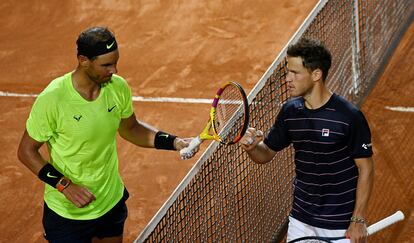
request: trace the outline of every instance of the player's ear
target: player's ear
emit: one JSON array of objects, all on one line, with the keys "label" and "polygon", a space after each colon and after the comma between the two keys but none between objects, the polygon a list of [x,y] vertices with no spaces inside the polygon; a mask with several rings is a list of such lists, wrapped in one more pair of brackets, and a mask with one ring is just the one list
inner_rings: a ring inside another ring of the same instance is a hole
[{"label": "player's ear", "polygon": [[318,69],[313,70],[311,76],[313,81],[317,81],[322,80],[322,70],[318,68]]},{"label": "player's ear", "polygon": [[88,67],[90,63],[90,62],[89,58],[83,55],[79,55],[77,56],[79,64],[79,65],[83,67]]}]

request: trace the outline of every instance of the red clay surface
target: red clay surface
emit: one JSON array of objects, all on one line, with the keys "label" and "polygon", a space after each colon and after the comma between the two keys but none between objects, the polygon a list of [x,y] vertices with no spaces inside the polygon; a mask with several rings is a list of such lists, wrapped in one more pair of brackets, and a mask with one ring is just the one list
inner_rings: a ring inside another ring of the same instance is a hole
[{"label": "red clay surface", "polygon": [[413,242],[414,226],[413,204],[414,200],[414,172],[413,168],[414,158],[414,112],[407,112],[393,111],[385,108],[386,106],[393,107],[410,107],[414,110],[414,70],[413,66],[414,58],[414,21],[403,37],[380,78],[362,106],[362,110],[365,114],[371,127],[373,142],[375,166],[375,181],[373,195],[369,210],[369,222],[373,223],[378,220],[398,210],[403,210],[406,219],[388,229],[381,231],[370,239],[370,242]]},{"label": "red clay surface", "polygon": [[[211,98],[219,84],[232,80],[239,81],[249,92],[313,7],[318,0],[213,1],[202,3],[195,1],[184,3],[177,1],[125,1],[121,3],[113,0],[69,1],[21,1],[3,0],[0,4],[2,30],[0,34],[0,91],[37,94],[54,78],[72,70],[76,67],[76,37],[83,29],[95,25],[109,26],[117,36],[121,57],[119,64],[119,74],[128,80],[135,96],[154,97]],[[374,221],[398,209],[403,209],[410,220],[381,233],[377,236],[408,243],[413,230],[410,204],[414,199],[411,191],[413,172],[411,166],[413,155],[413,113],[402,113],[385,110],[383,106],[414,106],[414,102],[410,95],[414,92],[413,81],[414,27],[411,27],[393,59],[363,107],[372,128],[377,169],[375,193],[370,211],[370,219]],[[16,159],[16,149],[34,98],[0,97],[0,133],[2,137],[0,156],[0,202],[0,242],[43,242],[41,221],[43,201],[43,184]],[[177,153],[139,148],[120,140],[118,144],[121,173],[131,195],[128,201],[129,213],[125,230],[125,242],[133,241],[184,177],[198,157],[188,161],[181,161]],[[204,115],[208,108],[208,104],[188,104],[135,102],[134,107],[138,118],[158,128],[183,136],[194,136],[199,132],[207,119]]]}]

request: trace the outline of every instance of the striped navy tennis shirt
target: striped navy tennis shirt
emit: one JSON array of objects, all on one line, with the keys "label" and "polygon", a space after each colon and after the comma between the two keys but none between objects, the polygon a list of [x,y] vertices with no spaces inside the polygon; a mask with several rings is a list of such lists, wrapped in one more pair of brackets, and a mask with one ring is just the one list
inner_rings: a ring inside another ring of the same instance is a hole
[{"label": "striped navy tennis shirt", "polygon": [[329,229],[347,229],[354,209],[358,176],[358,169],[353,159],[372,156],[371,136],[368,124],[361,111],[340,96],[333,94],[327,103],[318,109],[310,110],[305,107],[303,98],[295,98],[284,104],[276,120],[264,142],[268,147],[275,151],[279,151],[292,143],[295,150],[296,177],[294,183],[294,197],[291,215],[294,218],[312,226]]}]

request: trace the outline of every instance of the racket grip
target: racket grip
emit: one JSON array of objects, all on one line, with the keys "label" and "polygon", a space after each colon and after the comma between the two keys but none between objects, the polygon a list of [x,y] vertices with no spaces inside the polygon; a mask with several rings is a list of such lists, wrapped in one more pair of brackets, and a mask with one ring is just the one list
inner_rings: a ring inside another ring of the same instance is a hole
[{"label": "racket grip", "polygon": [[380,221],[369,226],[367,230],[368,230],[368,235],[371,235],[399,221],[403,220],[405,216],[404,215],[402,211],[397,211],[397,212]]},{"label": "racket grip", "polygon": [[257,130],[255,134],[247,139],[246,144],[246,145],[250,145],[254,143],[256,139],[257,136],[263,136],[263,132],[261,130]]},{"label": "racket grip", "polygon": [[187,159],[192,158],[195,153],[195,152],[198,147],[202,142],[202,141],[198,135],[196,138],[192,139],[188,147],[186,147],[180,150],[180,154],[182,160]]}]

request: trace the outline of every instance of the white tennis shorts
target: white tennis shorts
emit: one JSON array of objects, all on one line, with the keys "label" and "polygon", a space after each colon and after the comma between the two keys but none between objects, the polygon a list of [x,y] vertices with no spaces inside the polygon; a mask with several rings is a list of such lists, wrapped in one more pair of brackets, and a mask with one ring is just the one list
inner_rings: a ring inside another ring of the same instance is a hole
[{"label": "white tennis shorts", "polygon": [[[311,236],[332,237],[341,237],[345,236],[345,234],[346,230],[333,230],[320,228],[308,225],[296,219],[289,216],[289,223],[288,227],[287,240],[288,242],[295,239],[303,237]],[[350,239],[340,239],[342,240],[333,241],[336,243],[350,243]]]}]

